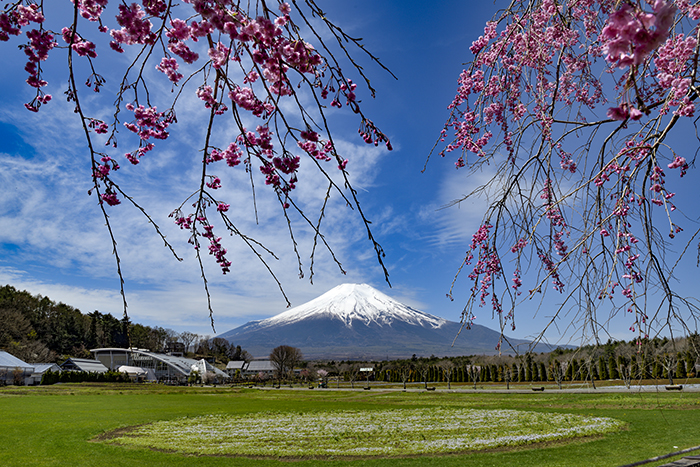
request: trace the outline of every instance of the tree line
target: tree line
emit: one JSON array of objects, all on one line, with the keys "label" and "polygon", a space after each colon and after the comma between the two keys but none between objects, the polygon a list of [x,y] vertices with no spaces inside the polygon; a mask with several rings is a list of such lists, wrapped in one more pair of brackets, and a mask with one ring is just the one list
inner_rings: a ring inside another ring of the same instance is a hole
[{"label": "tree line", "polygon": [[110,313],[95,311],[85,314],[71,306],[40,295],[33,295],[27,291],[20,291],[9,284],[0,288],[0,348],[27,362],[59,362],[68,357],[92,358],[89,349],[110,347],[123,348],[131,347],[161,352],[178,348],[183,354],[214,359],[226,364],[230,360],[250,359],[246,351],[224,339],[200,335],[187,331],[179,333],[173,330],[157,326],[153,327],[132,322],[129,318],[116,318]]},{"label": "tree line", "polygon": [[[368,377],[372,380],[405,384],[421,382],[427,386],[427,382],[466,383],[479,383],[554,382],[560,385],[564,382],[587,381],[595,385],[595,381],[610,380],[619,380],[628,386],[635,380],[648,379],[665,379],[672,385],[675,378],[698,378],[700,338],[699,334],[692,334],[686,338],[677,339],[659,338],[628,341],[611,341],[603,345],[591,345],[573,349],[560,349],[547,353],[530,353],[517,356],[499,356],[437,357],[421,358],[414,356],[408,359],[379,362],[362,362],[344,361],[312,362],[307,366],[312,370],[323,370],[325,374],[353,384]],[[373,367],[371,375],[361,374],[361,367]]]}]

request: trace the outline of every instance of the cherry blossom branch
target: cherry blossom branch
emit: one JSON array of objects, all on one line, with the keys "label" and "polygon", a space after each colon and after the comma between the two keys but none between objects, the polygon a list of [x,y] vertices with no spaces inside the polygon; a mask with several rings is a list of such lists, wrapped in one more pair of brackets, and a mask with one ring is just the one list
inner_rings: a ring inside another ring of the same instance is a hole
[{"label": "cherry blossom branch", "polygon": [[[663,163],[685,175],[689,167],[686,159],[676,154],[666,140],[681,122],[694,114],[700,31],[700,9],[686,2],[656,1],[651,7],[634,2],[541,0],[537,1],[514,1],[486,25],[483,35],[471,44],[472,60],[459,77],[457,94],[448,108],[448,121],[427,159],[437,150],[442,157],[457,151],[456,168],[469,167],[471,173],[494,164],[496,173],[488,182],[451,204],[486,194],[488,206],[466,256],[459,267],[447,296],[452,296],[459,275],[468,273],[470,292],[463,313],[463,322],[470,323],[489,296],[491,312],[502,324],[513,319],[523,280],[520,264],[525,261],[543,274],[529,275],[533,283],[527,298],[544,289],[547,281],[562,295],[559,307],[545,330],[557,321],[569,303],[583,307],[575,322],[597,339],[599,331],[606,332],[611,319],[599,319],[596,304],[615,296],[611,317],[626,308],[634,316],[631,330],[643,338],[651,331],[670,327],[673,321],[686,329],[685,319],[695,320],[698,308],[688,299],[680,299],[670,286],[666,245],[655,226],[661,212],[670,226],[671,240],[683,229],[674,221],[675,195],[666,184]],[[508,256],[516,259],[512,286],[501,292],[496,283],[505,283],[503,260]],[[667,315],[646,316],[646,302],[652,295],[658,293]],[[603,110],[606,118],[600,118],[600,105],[612,99],[617,105]],[[584,134],[586,143],[572,149],[572,142]],[[685,313],[678,313],[676,302],[684,305]],[[504,311],[503,299],[509,302],[507,315]]]}]

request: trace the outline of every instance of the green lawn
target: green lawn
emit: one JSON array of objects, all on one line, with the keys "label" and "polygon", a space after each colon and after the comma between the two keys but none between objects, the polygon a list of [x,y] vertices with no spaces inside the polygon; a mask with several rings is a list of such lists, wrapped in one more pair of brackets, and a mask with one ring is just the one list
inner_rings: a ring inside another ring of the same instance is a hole
[{"label": "green lawn", "polygon": [[[137,465],[160,466],[223,465],[247,466],[290,465],[288,460],[251,459],[216,457],[191,457],[146,449],[121,447],[91,440],[110,430],[162,420],[213,414],[240,414],[268,411],[307,413],[346,410],[376,410],[445,407],[484,409],[511,409],[610,417],[627,422],[628,429],[595,439],[524,447],[513,450],[430,457],[411,457],[395,459],[339,459],[327,461],[325,465],[387,466],[618,466],[694,446],[700,445],[700,393],[568,394],[551,392],[524,394],[491,394],[475,393],[348,391],[306,391],[209,388],[175,388],[159,386],[65,384],[51,387],[0,389],[0,410],[3,428],[0,432],[0,465],[132,466]],[[317,466],[320,461],[311,459],[292,462],[294,466]]]}]

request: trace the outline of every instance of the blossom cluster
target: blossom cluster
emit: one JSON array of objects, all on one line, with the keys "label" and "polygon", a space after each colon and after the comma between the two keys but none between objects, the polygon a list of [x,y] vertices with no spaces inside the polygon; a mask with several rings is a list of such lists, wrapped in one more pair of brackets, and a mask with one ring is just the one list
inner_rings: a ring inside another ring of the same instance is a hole
[{"label": "blossom cluster", "polygon": [[176,59],[169,57],[163,57],[160,62],[155,68],[163,73],[167,76],[169,80],[176,84],[183,78],[183,74],[178,71],[179,67],[179,64]]},{"label": "blossom cluster", "polygon": [[205,101],[205,108],[214,108],[215,115],[221,115],[227,111],[228,109],[226,105],[217,101],[214,97],[213,88],[208,85],[202,85],[197,89],[196,93],[200,100]]},{"label": "blossom cluster", "polygon": [[101,15],[109,0],[74,0],[74,2],[77,1],[77,5],[79,10],[82,17],[90,21],[99,21]]},{"label": "blossom cluster", "polygon": [[28,26],[30,22],[43,23],[44,17],[37,4],[30,4],[26,6],[19,4],[15,6],[15,8],[7,12],[0,13],[0,41],[8,41],[10,36],[16,36],[20,35],[22,26]]},{"label": "blossom cluster", "polygon": [[[119,4],[119,14],[116,18],[118,23],[122,28],[118,30],[112,30],[111,35],[114,40],[110,44],[113,50],[119,52],[123,52],[122,44],[130,45],[137,44],[143,44],[154,41],[156,37],[152,30],[152,24],[146,17],[147,12],[135,3],[130,5],[124,4]],[[161,2],[152,2],[155,3],[163,3]]]},{"label": "blossom cluster", "polygon": [[[334,147],[331,141],[324,142],[320,140],[319,134],[311,130],[300,132],[302,140],[297,142],[297,145],[308,154],[315,159],[322,161],[330,161],[332,158],[328,155],[334,153]],[[345,162],[344,168],[347,162]]]},{"label": "blossom cluster", "polygon": [[233,167],[241,163],[243,155],[240,144],[243,142],[244,138],[240,135],[236,143],[230,143],[226,149],[222,151],[216,148],[212,149],[210,156],[206,162],[208,163],[225,160],[228,166]]},{"label": "blossom cluster", "polygon": [[27,36],[29,39],[29,43],[24,49],[25,53],[28,57],[28,61],[25,69],[30,75],[26,82],[31,86],[36,88],[45,87],[48,83],[40,78],[39,64],[47,59],[49,51],[55,47],[56,43],[52,34],[46,31],[34,29],[27,32]]},{"label": "blossom cluster", "polygon": [[[470,265],[474,259],[474,252],[477,252],[476,263],[468,276],[475,284],[471,290],[473,296],[478,293],[481,306],[485,305],[485,300],[491,293],[493,286],[493,281],[501,276],[502,270],[500,259],[496,250],[491,246],[489,237],[490,231],[493,227],[490,223],[486,223],[481,225],[477,231],[472,237],[472,241],[466,257],[463,263]],[[495,293],[492,297],[492,303],[497,310],[501,310]]]},{"label": "blossom cluster", "polygon": [[[52,98],[51,94],[46,94],[40,89],[48,84],[41,76],[41,62],[46,61],[49,53],[56,45],[53,34],[41,28],[28,30],[26,34],[29,40],[27,44],[23,46],[24,51],[28,58],[25,70],[29,75],[26,81],[31,87],[36,88],[36,97],[29,103],[25,104],[25,108],[34,112],[38,111],[40,106],[49,102]],[[41,25],[45,19],[39,5],[35,4],[24,5],[16,3],[13,8],[0,13],[0,41],[9,41],[10,36],[19,36],[23,27],[33,22]]]},{"label": "blossom cluster", "polygon": [[368,144],[373,144],[377,146],[381,143],[385,144],[387,150],[391,151],[393,148],[389,139],[385,134],[381,132],[377,126],[370,120],[366,118],[363,118],[358,132],[364,141]]},{"label": "blossom cluster", "polygon": [[107,178],[111,170],[119,170],[119,165],[115,160],[105,154],[101,159],[101,164],[97,164],[93,174],[95,178],[99,179],[103,179]]},{"label": "blossom cluster", "polygon": [[168,138],[169,134],[166,130],[173,121],[173,117],[162,112],[158,112],[156,107],[146,107],[142,105],[135,107],[132,103],[127,103],[126,108],[134,113],[135,121],[123,124],[126,128],[139,136],[141,140],[147,140],[152,137],[155,139],[164,140]]},{"label": "blossom cluster", "polygon": [[686,75],[685,71],[689,67],[688,63],[695,53],[697,46],[697,39],[693,36],[685,37],[682,33],[669,38],[659,49],[654,61],[657,71],[657,80],[661,89],[668,90],[668,98],[660,112],[664,115],[670,107],[679,107],[674,113],[679,116],[693,117],[695,105],[690,99],[688,93],[691,83],[691,78]]},{"label": "blossom cluster", "polygon": [[[213,226],[209,224],[205,224],[203,228],[205,231],[202,235],[202,237],[206,238],[210,241],[209,250],[209,254],[214,256],[224,275],[230,271],[231,262],[227,260],[225,256],[227,251],[221,244],[221,237],[216,237],[213,232]],[[206,218],[200,218],[199,221],[203,223],[206,222]]]},{"label": "blossom cluster", "polygon": [[600,35],[606,60],[620,68],[640,65],[648,58],[652,51],[661,45],[668,37],[676,9],[674,5],[664,0],[656,0],[652,13],[645,12],[626,3],[622,3],[619,9],[609,15],[606,25],[602,30]]},{"label": "blossom cluster", "polygon": [[270,103],[265,103],[259,99],[257,97],[252,89],[247,87],[236,87],[235,89],[229,92],[229,98],[237,105],[244,109],[252,112],[254,116],[264,118],[273,113],[275,109],[274,105]]},{"label": "blossom cluster", "polygon": [[[682,33],[669,38],[671,28],[673,24],[676,7],[671,3],[664,0],[656,0],[652,14],[625,3],[616,11],[610,15],[607,22],[600,35],[607,61],[618,68],[639,67],[649,58],[653,51],[657,50],[657,55],[654,61],[658,83],[662,89],[670,89],[669,98],[660,114],[667,112],[669,106],[681,106],[675,113],[680,116],[692,116],[694,112],[694,105],[687,96],[690,79],[679,76],[686,66],[686,62],[695,49],[696,41],[692,36],[684,41]],[[628,102],[623,102],[617,107],[610,108],[606,114],[613,120],[639,120],[644,116],[643,112]]]}]

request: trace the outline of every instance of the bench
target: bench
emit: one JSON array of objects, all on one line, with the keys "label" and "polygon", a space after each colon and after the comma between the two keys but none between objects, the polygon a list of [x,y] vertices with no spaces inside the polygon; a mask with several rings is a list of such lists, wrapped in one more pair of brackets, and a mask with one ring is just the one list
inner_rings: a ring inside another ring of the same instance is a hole
[{"label": "bench", "polygon": [[700,467],[700,456],[687,456],[689,457],[684,457],[676,461],[666,464],[662,465],[658,467]]}]

